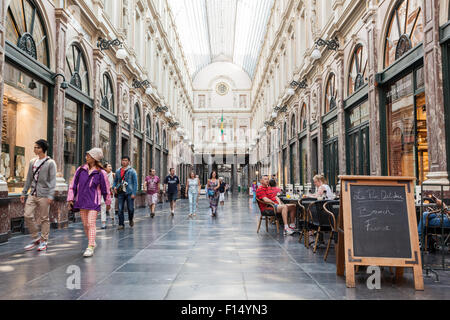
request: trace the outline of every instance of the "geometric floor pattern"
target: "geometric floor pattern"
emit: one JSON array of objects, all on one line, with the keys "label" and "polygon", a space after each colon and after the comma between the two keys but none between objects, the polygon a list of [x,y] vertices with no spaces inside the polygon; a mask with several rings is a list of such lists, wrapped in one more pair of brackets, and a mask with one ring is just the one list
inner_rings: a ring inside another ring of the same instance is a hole
[{"label": "geometric floor pattern", "polygon": [[[439,271],[440,282],[435,282],[435,277],[424,277],[425,291],[415,291],[410,270],[406,272],[401,282],[395,283],[387,267],[382,274],[381,289],[369,290],[365,282],[369,276],[363,271],[357,274],[357,288],[346,288],[344,278],[336,276],[335,257],[333,247],[325,263],[323,259],[324,246],[319,247],[315,254],[298,242],[298,236],[285,236],[276,233],[276,226],[270,225],[267,233],[263,224],[258,235],[256,231],[259,211],[249,198],[242,196],[228,197],[224,207],[220,207],[216,219],[210,216],[208,199],[202,196],[196,218],[188,219],[188,200],[178,200],[174,218],[170,217],[167,203],[158,205],[156,216],[151,220],[147,210],[142,209],[136,210],[135,226],[131,229],[126,221],[125,230],[119,231],[109,224],[106,230],[98,229],[95,254],[93,258],[83,258],[82,254],[87,245],[81,223],[74,223],[62,230],[51,230],[48,251],[41,253],[36,251],[24,252],[23,247],[30,239],[28,235],[15,236],[0,247],[0,299],[86,299],[90,300],[103,299],[145,299],[220,300],[235,299],[239,300],[342,299],[450,299],[450,277],[448,272]],[[70,270],[79,270],[79,288],[73,286]]]}]

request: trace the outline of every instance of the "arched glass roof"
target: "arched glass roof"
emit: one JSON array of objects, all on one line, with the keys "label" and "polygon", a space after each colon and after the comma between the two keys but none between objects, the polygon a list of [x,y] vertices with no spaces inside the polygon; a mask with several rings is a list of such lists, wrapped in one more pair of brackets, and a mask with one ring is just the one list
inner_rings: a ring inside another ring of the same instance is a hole
[{"label": "arched glass roof", "polygon": [[174,19],[192,79],[199,70],[212,62],[218,57],[226,57],[234,63],[240,66],[253,78],[257,60],[265,37],[267,23],[274,0],[169,0]]}]

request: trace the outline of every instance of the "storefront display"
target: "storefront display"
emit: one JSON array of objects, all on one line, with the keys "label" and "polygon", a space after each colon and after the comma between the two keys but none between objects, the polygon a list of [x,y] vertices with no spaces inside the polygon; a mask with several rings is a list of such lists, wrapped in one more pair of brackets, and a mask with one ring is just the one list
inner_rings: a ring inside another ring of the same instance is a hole
[{"label": "storefront display", "polygon": [[28,164],[31,159],[35,157],[34,150],[34,142],[40,139],[47,139],[48,107],[48,88],[37,79],[31,77],[9,63],[5,63],[5,79],[2,122],[2,151],[0,167],[0,172],[5,178],[8,184],[8,189],[9,193],[17,193],[21,192],[28,169]]},{"label": "storefront display", "polygon": [[428,162],[428,152],[426,114],[425,95],[422,88],[417,86],[423,85],[423,81],[419,80],[423,77],[422,67],[416,71],[408,74],[388,86],[386,95],[388,148],[388,161],[389,175],[410,176],[416,176],[419,184],[426,180],[426,175],[429,169]]}]

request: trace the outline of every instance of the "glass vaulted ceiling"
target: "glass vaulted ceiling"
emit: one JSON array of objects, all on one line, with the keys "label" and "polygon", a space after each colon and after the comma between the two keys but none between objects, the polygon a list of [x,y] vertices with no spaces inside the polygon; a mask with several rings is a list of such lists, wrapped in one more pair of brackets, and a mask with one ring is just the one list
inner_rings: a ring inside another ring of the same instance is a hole
[{"label": "glass vaulted ceiling", "polygon": [[191,76],[194,77],[198,71],[213,61],[216,57],[224,56],[244,69],[252,79],[261,47],[263,43],[269,16],[274,0],[167,0],[171,8],[186,58]]}]

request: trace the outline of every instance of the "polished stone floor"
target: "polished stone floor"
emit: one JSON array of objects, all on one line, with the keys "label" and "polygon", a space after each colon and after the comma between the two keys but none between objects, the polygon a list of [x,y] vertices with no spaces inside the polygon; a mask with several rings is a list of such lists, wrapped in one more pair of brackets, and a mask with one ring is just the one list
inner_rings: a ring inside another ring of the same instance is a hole
[{"label": "polished stone floor", "polygon": [[[29,240],[29,236],[12,237],[9,242],[0,246],[0,299],[209,299],[372,299],[450,299],[450,277],[448,272],[439,272],[441,282],[435,282],[433,277],[425,277],[425,291],[417,292],[413,289],[412,274],[406,271],[403,282],[395,284],[388,270],[384,270],[380,290],[369,290],[366,285],[367,273],[357,274],[357,287],[352,289],[346,288],[344,279],[336,276],[334,248],[326,262],[323,261],[324,247],[319,248],[316,254],[298,243],[298,236],[277,235],[275,226],[270,225],[268,233],[262,228],[259,234],[255,233],[259,210],[244,196],[228,198],[224,207],[219,209],[218,218],[212,218],[209,213],[208,202],[203,196],[199,204],[199,213],[195,219],[187,219],[187,200],[179,200],[174,219],[170,217],[167,203],[158,207],[156,217],[151,219],[143,208],[137,211],[134,229],[128,226],[121,232],[112,227],[97,232],[97,248],[93,258],[83,258],[82,253],[88,243],[80,223],[71,224],[69,228],[61,230],[52,230],[47,252],[41,254],[36,251],[24,252],[23,247]],[[80,269],[80,289],[71,287],[71,274],[66,271]]]}]

